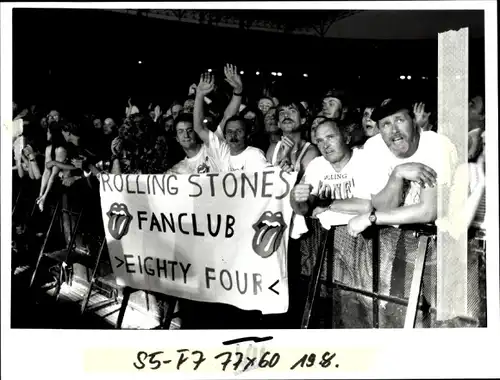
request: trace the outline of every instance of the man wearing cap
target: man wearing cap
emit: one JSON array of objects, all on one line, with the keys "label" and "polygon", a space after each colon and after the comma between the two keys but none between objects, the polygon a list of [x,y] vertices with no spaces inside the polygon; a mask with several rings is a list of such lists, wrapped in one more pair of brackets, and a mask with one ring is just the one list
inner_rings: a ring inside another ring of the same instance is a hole
[{"label": "man wearing cap", "polygon": [[413,120],[411,103],[398,99],[388,99],[373,111],[371,119],[377,122],[380,133],[366,141],[364,149],[367,156],[367,173],[370,177],[373,211],[359,215],[349,221],[348,228],[351,235],[356,236],[372,225],[426,224],[435,222],[437,214],[437,184],[449,186],[457,161],[456,149],[449,139],[432,131],[421,131]]},{"label": "man wearing cap", "polygon": [[343,101],[344,93],[339,90],[330,90],[325,96],[322,101],[322,108],[321,115],[334,120],[341,119],[343,111],[343,105],[344,107]]}]

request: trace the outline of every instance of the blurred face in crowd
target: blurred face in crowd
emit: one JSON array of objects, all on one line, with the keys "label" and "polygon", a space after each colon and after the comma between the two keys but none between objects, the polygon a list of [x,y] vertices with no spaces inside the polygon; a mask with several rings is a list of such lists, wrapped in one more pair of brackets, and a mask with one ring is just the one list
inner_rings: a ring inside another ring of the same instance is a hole
[{"label": "blurred face in crowd", "polygon": [[327,97],[323,99],[322,106],[322,115],[326,116],[328,118],[337,119],[341,116],[342,112],[342,104],[340,100],[336,98],[332,97]]},{"label": "blurred face in crowd", "polygon": [[484,111],[484,99],[480,96],[475,96],[470,100],[469,105],[469,130],[475,128],[479,126],[478,124],[482,124],[485,118]]},{"label": "blurred face in crowd", "polygon": [[258,107],[260,111],[261,111],[263,115],[266,115],[270,108],[274,106],[274,105],[271,99],[265,98],[261,98],[258,103]]},{"label": "blurred face in crowd", "polygon": [[172,110],[172,115],[174,119],[178,117],[183,107],[181,106],[183,105],[177,104],[173,106],[171,110]]},{"label": "blurred face in crowd", "polygon": [[113,119],[109,118],[105,119],[103,127],[103,133],[106,135],[108,135],[112,133],[116,125]]},{"label": "blurred face in crowd", "polygon": [[196,145],[196,137],[193,125],[192,123],[182,121],[177,124],[176,129],[176,138],[182,148],[187,149],[193,149]]},{"label": "blurred face in crowd", "polygon": [[278,125],[281,130],[286,133],[290,133],[298,131],[305,121],[305,117],[303,120],[301,117],[299,110],[295,104],[291,104],[293,105],[281,106],[278,109]]},{"label": "blurred face in crowd", "polygon": [[343,136],[337,124],[333,121],[328,120],[319,124],[316,130],[316,143],[318,148],[325,159],[331,163],[334,164],[341,161],[349,151],[349,149]]},{"label": "blurred face in crowd", "polygon": [[276,118],[276,108],[272,108],[265,114],[264,121],[265,129],[266,133],[270,134],[274,134],[278,132],[280,130],[279,129]]},{"label": "blurred face in crowd", "polygon": [[418,148],[419,138],[419,133],[408,110],[401,110],[399,111],[380,120],[379,119],[378,125],[380,132],[385,143],[394,155],[399,158],[406,158],[412,156]]},{"label": "blurred face in crowd", "polygon": [[103,128],[102,127],[102,123],[101,119],[97,118],[93,120],[93,122],[94,128],[99,129]]},{"label": "blurred face in crowd", "polygon": [[242,152],[246,147],[246,128],[244,124],[241,120],[235,120],[229,122],[226,127],[225,134],[226,141],[228,144],[232,155],[238,154]]},{"label": "blurred face in crowd", "polygon": [[170,117],[166,119],[164,123],[164,128],[166,132],[170,132],[173,129],[174,121],[173,117]]},{"label": "blurred face in crowd", "polygon": [[44,118],[41,118],[40,122],[40,126],[45,129],[48,127],[48,122],[46,117],[42,117]]},{"label": "blurred face in crowd", "polygon": [[183,111],[186,113],[192,113],[194,108],[194,100],[192,99],[187,99],[184,103],[183,107]]},{"label": "blurred face in crowd", "polygon": [[377,123],[371,119],[371,116],[374,110],[374,108],[370,107],[368,107],[364,109],[364,110],[362,118],[362,125],[364,133],[366,137],[371,137],[379,133],[378,126],[377,128]]},{"label": "blurred face in crowd", "polygon": [[256,114],[252,111],[248,111],[250,112],[245,113],[244,118],[251,121],[254,121],[256,117]]},{"label": "blurred face in crowd", "polygon": [[164,120],[164,128],[165,132],[169,132],[172,131],[174,123],[174,121],[173,117],[169,117]]},{"label": "blurred face in crowd", "polygon": [[153,110],[149,112],[149,114],[150,118],[154,120],[155,116],[155,111]]},{"label": "blurred face in crowd", "polygon": [[164,154],[167,150],[167,144],[166,137],[164,136],[158,136],[156,140],[155,147],[156,154],[157,153]]},{"label": "blurred face in crowd", "polygon": [[48,114],[47,119],[49,124],[53,123],[54,122],[59,122],[60,120],[60,115],[58,111],[54,110],[53,110]]},{"label": "blurred face in crowd", "polygon": [[316,132],[318,125],[326,119],[324,116],[317,116],[313,121],[311,125],[310,135],[311,143],[316,144]]}]

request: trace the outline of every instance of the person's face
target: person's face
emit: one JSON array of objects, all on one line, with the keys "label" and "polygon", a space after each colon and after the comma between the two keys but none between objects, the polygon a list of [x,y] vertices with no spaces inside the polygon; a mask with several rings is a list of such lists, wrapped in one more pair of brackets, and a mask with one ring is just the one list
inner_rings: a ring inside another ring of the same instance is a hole
[{"label": "person's face", "polygon": [[155,116],[155,111],[153,110],[149,112],[149,114],[150,118],[154,120]]},{"label": "person's face", "polygon": [[418,132],[417,132],[412,119],[407,110],[402,110],[380,120],[378,124],[380,132],[384,141],[393,154],[397,157],[404,158],[410,157],[416,150],[418,146]]},{"label": "person's face", "polygon": [[316,117],[313,121],[311,125],[311,136],[310,136],[312,144],[316,144],[316,130],[318,126],[320,123],[321,122],[325,120],[325,117],[321,117],[323,116],[319,117]]},{"label": "person's face", "polygon": [[164,153],[167,149],[166,139],[164,136],[160,136],[156,138],[155,149],[157,152]]},{"label": "person's face", "polygon": [[50,112],[47,117],[49,125],[50,124],[54,122],[59,122],[60,120],[60,115],[58,111],[53,110],[53,111]]},{"label": "person's face", "polygon": [[172,107],[172,115],[174,119],[178,117],[183,107],[181,105],[177,104]]},{"label": "person's face", "polygon": [[347,145],[337,125],[332,122],[326,122],[319,125],[316,130],[316,144],[322,155],[331,163],[337,163],[343,159],[348,151]]},{"label": "person's face", "polygon": [[364,109],[362,120],[362,125],[364,133],[366,137],[371,137],[379,133],[378,126],[377,128],[377,123],[371,119],[371,116],[374,110],[374,108],[368,107]]},{"label": "person's face", "polygon": [[42,128],[46,129],[48,126],[48,122],[46,117],[44,117],[40,120],[40,124]]},{"label": "person's face", "polygon": [[165,121],[164,126],[166,132],[170,132],[173,128],[174,121],[173,118],[170,118]]},{"label": "person's face", "polygon": [[95,129],[101,129],[102,127],[102,123],[101,119],[98,118],[93,120],[93,124]]},{"label": "person's face", "polygon": [[241,121],[232,121],[227,124],[226,129],[226,135],[225,137],[230,149],[231,153],[236,154],[242,152],[246,147],[246,132],[245,127]]},{"label": "person's face", "polygon": [[484,101],[482,97],[480,96],[476,96],[470,100],[469,105],[469,126],[470,128],[474,128],[474,124],[480,121],[484,121]]},{"label": "person's face", "polygon": [[276,133],[280,130],[279,129],[276,119],[276,109],[272,107],[265,115],[264,119],[265,131],[270,134],[272,133]]},{"label": "person's face", "polygon": [[263,98],[259,100],[258,105],[259,110],[261,111],[263,115],[266,115],[270,108],[274,105],[272,101],[271,100],[266,98]]},{"label": "person's face", "polygon": [[192,113],[194,108],[194,100],[192,99],[188,99],[184,102],[183,109],[185,113]]},{"label": "person's face", "polygon": [[194,129],[192,123],[186,122],[179,122],[176,127],[176,138],[182,148],[189,149],[196,145],[196,137]]},{"label": "person's face", "polygon": [[110,118],[107,118],[104,122],[103,129],[103,133],[106,135],[108,135],[112,133],[115,126],[114,120]]},{"label": "person's face", "polygon": [[295,105],[288,106],[283,106],[278,109],[278,126],[285,132],[291,133],[297,131],[305,121],[305,119],[301,119],[299,111]]},{"label": "person's face", "polygon": [[256,117],[256,114],[254,112],[250,111],[248,112],[244,115],[245,120],[246,119],[252,121],[254,121]]},{"label": "person's face", "polygon": [[322,106],[322,113],[325,117],[329,118],[336,119],[340,117],[342,112],[342,104],[340,100],[336,98],[331,97],[327,97],[323,99]]}]

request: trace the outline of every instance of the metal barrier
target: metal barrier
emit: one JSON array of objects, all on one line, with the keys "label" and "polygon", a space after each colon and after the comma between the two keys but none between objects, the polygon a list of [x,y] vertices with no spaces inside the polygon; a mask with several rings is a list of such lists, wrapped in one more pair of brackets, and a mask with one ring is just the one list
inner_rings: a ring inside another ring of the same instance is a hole
[{"label": "metal barrier", "polygon": [[[327,231],[314,219],[309,219],[309,233],[300,240],[300,253],[302,257],[301,276],[308,279],[309,287],[301,323],[302,328],[310,328],[314,308],[318,310],[318,302],[328,303],[327,308],[332,315],[332,327],[341,326],[350,315],[337,309],[345,306],[344,298],[359,302],[360,308],[369,313],[371,318],[364,314],[364,321],[348,321],[357,327],[413,327],[417,320],[419,327],[436,327],[435,315],[437,274],[436,269],[436,235],[435,228],[431,226],[408,226],[398,229],[393,227],[371,228],[361,236],[354,238],[349,236],[345,226],[339,226]],[[480,298],[483,285],[473,294]],[[479,301],[483,312],[485,305],[484,298]],[[353,318],[358,318],[358,314],[354,313]],[[380,316],[384,316],[384,320],[380,321]],[[366,299],[371,300],[370,306]]]}]

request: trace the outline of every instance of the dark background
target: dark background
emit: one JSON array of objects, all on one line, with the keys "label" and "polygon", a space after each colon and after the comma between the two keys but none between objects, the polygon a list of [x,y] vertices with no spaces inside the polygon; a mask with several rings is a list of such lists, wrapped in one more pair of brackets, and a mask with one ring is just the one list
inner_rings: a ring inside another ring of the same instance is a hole
[{"label": "dark background", "polygon": [[[402,89],[435,103],[437,95],[437,39],[380,41],[352,39],[347,40],[222,28],[119,14],[101,10],[59,9],[15,9],[13,13],[13,76],[14,100],[21,104],[36,103],[43,106],[99,112],[111,109],[124,109],[128,96],[140,97],[143,103],[151,101],[167,104],[175,98],[183,100],[191,83],[197,82],[202,71],[211,68],[221,77],[224,63],[233,63],[245,72],[243,79],[247,87],[259,87],[263,80],[276,82],[274,88],[277,96],[284,94],[312,94],[320,97],[327,88],[340,87],[360,98],[374,93],[388,95]],[[484,38],[470,40],[470,80],[484,84]],[[270,71],[282,71],[283,77],[272,77]],[[399,75],[411,75],[413,80],[399,80]],[[255,76],[257,69],[262,75]],[[310,76],[304,79],[303,73]]]}]

